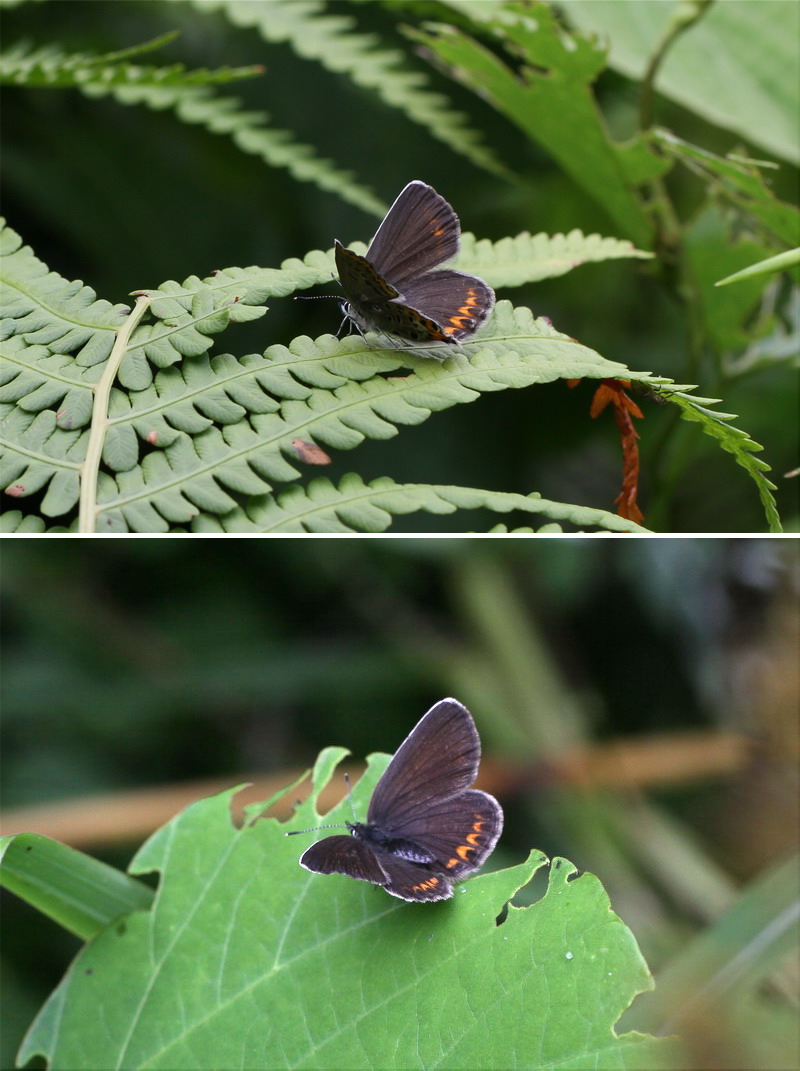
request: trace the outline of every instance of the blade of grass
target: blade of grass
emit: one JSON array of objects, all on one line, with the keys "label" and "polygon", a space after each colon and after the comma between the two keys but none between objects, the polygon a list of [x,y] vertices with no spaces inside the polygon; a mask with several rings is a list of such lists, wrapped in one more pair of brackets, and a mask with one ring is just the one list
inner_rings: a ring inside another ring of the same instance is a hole
[{"label": "blade of grass", "polygon": [[150,907],[154,894],[148,886],[109,865],[39,834],[21,834],[0,840],[0,884],[80,938],[87,940],[116,918],[135,910],[145,910]]}]

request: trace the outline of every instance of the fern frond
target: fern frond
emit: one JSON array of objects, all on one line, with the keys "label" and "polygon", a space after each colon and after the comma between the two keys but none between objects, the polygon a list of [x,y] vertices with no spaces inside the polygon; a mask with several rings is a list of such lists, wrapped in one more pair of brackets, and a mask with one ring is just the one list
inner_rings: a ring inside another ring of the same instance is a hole
[{"label": "fern frond", "polygon": [[534,235],[525,232],[493,242],[487,239],[476,240],[471,233],[464,234],[456,266],[461,270],[476,274],[496,288],[522,285],[562,275],[585,263],[627,258],[652,259],[653,253],[635,248],[632,242],[622,239],[604,237],[597,234],[586,235],[576,229],[565,235],[560,233],[552,235],[541,233]]},{"label": "fern frond", "polygon": [[52,49],[42,49],[30,54],[18,47],[5,54],[0,65],[0,82],[49,88],[72,86],[91,98],[111,96],[123,105],[142,104],[155,110],[173,109],[182,121],[203,126],[211,133],[229,136],[241,151],[259,156],[270,166],[285,168],[298,180],[311,182],[374,215],[381,216],[386,208],[370,191],[353,180],[352,173],[339,170],[328,161],[318,157],[313,147],[297,142],[290,132],[265,127],[268,118],[265,113],[242,111],[236,98],[214,96],[208,87],[213,83],[223,83],[263,73],[260,67],[188,71],[180,64],[163,67],[138,66],[127,62],[114,62],[127,53],[114,53],[96,56],[86,54],[68,55]]},{"label": "fern frond", "polygon": [[[238,361],[228,355],[196,359],[159,372],[147,389],[112,396],[108,437],[114,448],[116,477],[107,479],[98,498],[97,521],[106,530],[165,531],[167,523],[184,523],[200,511],[225,515],[237,505],[231,494],[262,494],[272,491],[274,482],[299,478],[293,441],[298,438],[336,449],[353,449],[365,439],[384,439],[397,435],[398,427],[420,424],[434,412],[477,399],[482,393],[562,378],[631,376],[647,379],[647,373],[630,373],[624,366],[612,363],[556,331],[546,321],[535,321],[529,311],[501,301],[489,331],[438,366],[426,358],[392,350],[372,351],[362,339],[297,339],[290,348],[276,346]],[[160,447],[137,463],[137,441]],[[388,371],[412,367],[412,374],[401,378],[385,376]]]},{"label": "fern frond", "polygon": [[[5,220],[0,217],[0,257],[2,261],[2,275],[0,279],[0,306],[4,315],[0,328],[0,339],[15,336],[29,345],[45,344],[57,352],[74,353],[81,364],[91,364],[104,360],[110,351],[116,329],[130,311],[129,306],[113,305],[97,297],[93,290],[79,281],[68,281],[46,267],[21,240],[18,234],[5,225]],[[82,350],[89,345],[88,353]]]},{"label": "fern frond", "polygon": [[[595,234],[587,235],[576,229],[565,235],[531,234],[525,232],[493,242],[487,239],[478,240],[469,232],[463,233],[460,252],[451,267],[478,275],[495,288],[518,286],[562,275],[585,263],[627,258],[650,259],[654,254],[638,249],[629,241]],[[265,300],[267,295],[284,296],[296,289],[329,284],[335,274],[334,250],[309,252],[301,261],[294,258],[286,261],[280,269],[248,269],[250,285],[255,288],[263,287]],[[365,242],[354,241],[347,244],[354,251],[363,255],[368,247]]]},{"label": "fern frond", "polygon": [[460,509],[487,509],[501,514],[517,510],[541,515],[570,523],[581,529],[599,529],[612,532],[647,533],[646,529],[605,511],[544,500],[537,495],[524,495],[461,487],[418,484],[398,484],[386,477],[376,479],[367,484],[356,474],[350,473],[342,477],[338,487],[326,478],[315,478],[304,488],[296,486],[275,496],[269,495],[250,500],[246,508],[238,508],[218,518],[198,517],[192,529],[201,532],[275,533],[312,532],[316,533],[381,532],[389,528],[394,516],[421,511],[437,514],[451,514]]},{"label": "fern frond", "polygon": [[263,75],[263,66],[187,70],[183,63],[160,67],[133,66],[128,61],[142,54],[164,46],[179,36],[173,32],[132,48],[104,54],[65,53],[51,45],[32,50],[20,43],[0,55],[0,83],[35,88],[82,88],[90,83],[109,86],[125,86],[138,83],[155,86],[189,87],[222,84]]},{"label": "fern frond", "polygon": [[46,488],[40,511],[47,517],[63,516],[77,505],[80,491],[80,471],[85,458],[88,439],[88,431],[68,431],[57,426],[55,413],[49,409],[34,416],[20,408],[15,408],[2,416],[2,438],[0,442],[0,478],[5,494],[15,498],[27,497]]},{"label": "fern frond", "polygon": [[[44,516],[62,517],[80,503],[81,530],[157,532],[232,516],[247,496],[274,496],[275,484],[298,480],[304,458],[297,453],[296,440],[330,449],[352,449],[366,439],[386,439],[444,409],[478,399],[485,392],[578,378],[631,380],[664,395],[732,452],[758,485],[773,530],[780,530],[764,464],[751,455],[759,447],[727,423],[728,415],[707,410],[708,400],[687,397],[684,387],[607,360],[524,309],[502,300],[481,332],[457,347],[373,348],[362,338],[302,337],[238,359],[230,354],[209,355],[214,335],[234,321],[248,321],[267,312],[262,302],[270,292],[284,293],[320,269],[323,253],[284,264],[277,273],[257,268],[223,270],[205,281],[194,277],[139,294],[134,311],[97,300],[91,289],[51,273],[8,231],[1,235],[3,303],[11,315],[3,321],[4,344],[0,396],[4,416],[0,461],[5,492],[17,499],[39,493]],[[562,505],[551,518],[586,525],[588,513],[568,515]]]},{"label": "fern frond", "polygon": [[328,14],[320,0],[271,0],[267,3],[244,0],[193,0],[194,6],[204,11],[221,11],[237,27],[256,27],[265,40],[272,43],[288,42],[300,57],[315,61],[336,74],[346,74],[354,83],[375,93],[390,107],[400,109],[412,120],[427,128],[432,135],[479,166],[495,174],[508,175],[507,171],[481,141],[480,135],[469,126],[465,115],[453,109],[449,100],[443,95],[429,89],[425,72],[407,70],[408,57],[401,51],[378,48],[378,38],[374,35],[354,32],[356,23],[353,17]]},{"label": "fern frond", "polygon": [[666,389],[653,388],[663,397],[680,407],[682,419],[700,424],[704,433],[716,439],[725,450],[733,455],[737,462],[755,482],[771,532],[779,534],[783,530],[774,497],[771,492],[777,488],[763,473],[770,471],[770,466],[755,455],[764,448],[755,442],[742,430],[732,425],[728,421],[736,419],[735,415],[708,409],[719,400],[702,398],[683,393],[687,388],[683,385],[677,389],[670,387]]}]

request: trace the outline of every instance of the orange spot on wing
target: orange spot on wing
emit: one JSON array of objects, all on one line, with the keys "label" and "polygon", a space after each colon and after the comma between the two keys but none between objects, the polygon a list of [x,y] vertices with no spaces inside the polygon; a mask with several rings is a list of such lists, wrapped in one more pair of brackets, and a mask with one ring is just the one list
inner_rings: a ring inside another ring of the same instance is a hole
[{"label": "orange spot on wing", "polygon": [[412,891],[426,891],[430,889],[434,889],[438,886],[440,878],[436,877],[431,877],[431,878],[412,887]]}]

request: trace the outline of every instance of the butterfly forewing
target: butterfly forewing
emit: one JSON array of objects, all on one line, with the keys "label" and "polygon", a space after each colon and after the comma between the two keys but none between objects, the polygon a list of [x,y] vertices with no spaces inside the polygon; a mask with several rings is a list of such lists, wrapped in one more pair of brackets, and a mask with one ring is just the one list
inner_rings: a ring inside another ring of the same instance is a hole
[{"label": "butterfly forewing", "polygon": [[460,247],[460,225],[456,213],[445,199],[425,183],[415,180],[408,184],[397,197],[371,242],[365,257],[381,275],[391,278],[393,284],[401,290],[405,283],[436,267],[455,256]]},{"label": "butterfly forewing", "polygon": [[374,791],[368,810],[368,823],[375,824],[391,835],[428,813],[433,805],[457,795],[470,786],[476,778],[480,759],[480,741],[469,711],[454,699],[446,699],[434,705],[421,720],[397,751]]},{"label": "butterfly forewing", "polygon": [[365,258],[344,247],[337,239],[335,245],[335,260],[340,281],[351,300],[357,303],[364,302],[387,302],[398,295],[398,291],[379,275],[375,271]]}]

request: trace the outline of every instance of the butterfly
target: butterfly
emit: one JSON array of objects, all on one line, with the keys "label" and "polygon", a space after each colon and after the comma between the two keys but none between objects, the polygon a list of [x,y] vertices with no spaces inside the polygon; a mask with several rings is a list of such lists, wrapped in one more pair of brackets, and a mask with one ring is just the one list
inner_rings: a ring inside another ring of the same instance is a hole
[{"label": "butterfly", "polygon": [[407,901],[427,902],[451,898],[454,884],[480,868],[492,851],[503,828],[503,811],[495,798],[485,792],[470,788],[477,775],[481,751],[479,735],[469,711],[452,697],[438,702],[425,714],[400,747],[374,789],[365,823],[344,823],[351,835],[327,836],[306,850],[299,863],[311,872],[324,874],[339,873],[383,887],[391,895]]},{"label": "butterfly", "polygon": [[456,344],[473,334],[487,319],[495,304],[495,292],[482,280],[467,273],[438,267],[456,255],[460,246],[460,225],[458,217],[449,203],[430,186],[415,179],[401,191],[374,236],[364,257],[335,241],[335,261],[345,297],[341,302],[342,313],[362,332],[371,329],[390,333],[412,342],[431,341]]}]

